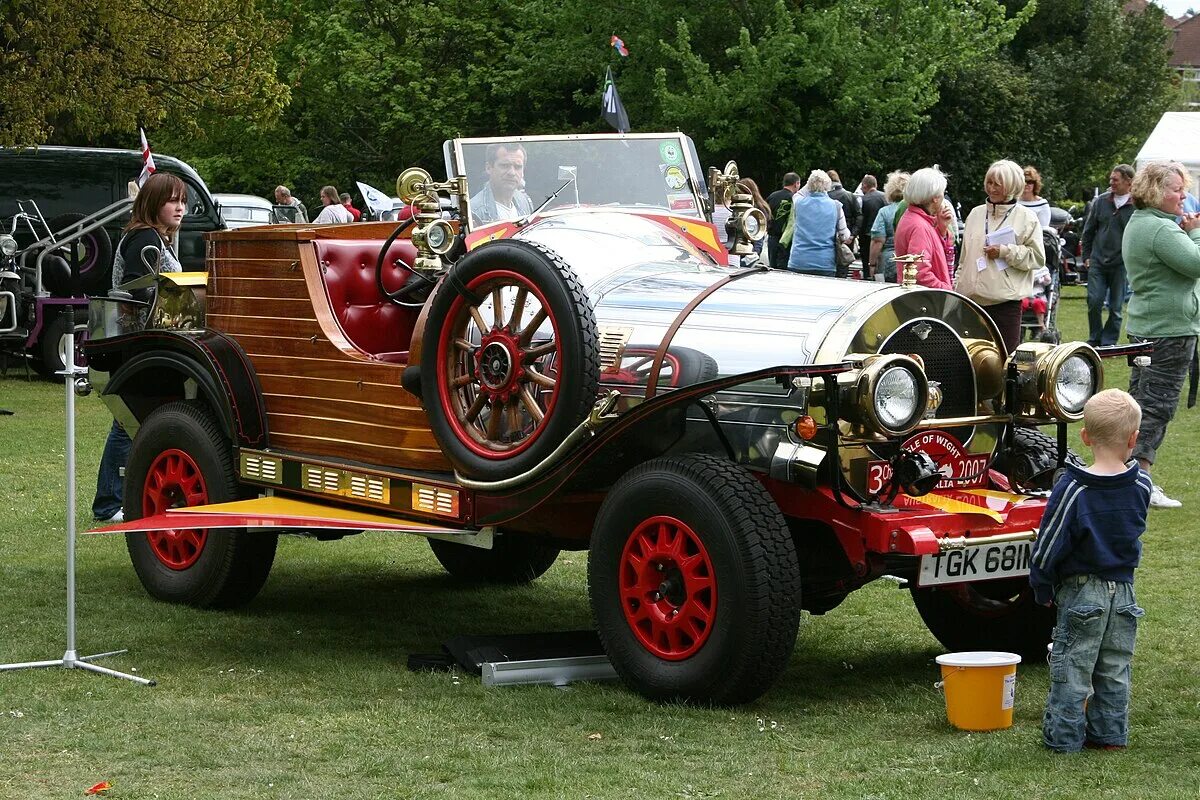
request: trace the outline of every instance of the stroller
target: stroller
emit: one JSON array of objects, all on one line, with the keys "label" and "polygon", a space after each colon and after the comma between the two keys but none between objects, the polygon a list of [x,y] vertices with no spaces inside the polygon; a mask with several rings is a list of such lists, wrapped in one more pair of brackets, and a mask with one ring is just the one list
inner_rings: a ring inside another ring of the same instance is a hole
[{"label": "stroller", "polygon": [[1022,300],[1021,341],[1031,338],[1038,341],[1056,344],[1061,341],[1061,335],[1056,326],[1057,308],[1060,290],[1061,242],[1055,230],[1042,228],[1043,242],[1046,258],[1046,265],[1034,273],[1034,294]]}]

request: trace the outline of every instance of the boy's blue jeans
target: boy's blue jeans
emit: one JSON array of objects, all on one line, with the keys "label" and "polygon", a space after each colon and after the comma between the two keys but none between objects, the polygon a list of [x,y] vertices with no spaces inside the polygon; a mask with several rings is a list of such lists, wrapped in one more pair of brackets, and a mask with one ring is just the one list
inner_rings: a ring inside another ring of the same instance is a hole
[{"label": "boy's blue jeans", "polygon": [[1054,750],[1072,752],[1081,750],[1085,741],[1103,745],[1126,745],[1128,740],[1128,713],[1131,667],[1138,620],[1146,612],[1136,604],[1132,583],[1110,581],[1091,575],[1075,575],[1065,579],[1055,592],[1058,614],[1050,663],[1051,684],[1043,725],[1044,744]]}]

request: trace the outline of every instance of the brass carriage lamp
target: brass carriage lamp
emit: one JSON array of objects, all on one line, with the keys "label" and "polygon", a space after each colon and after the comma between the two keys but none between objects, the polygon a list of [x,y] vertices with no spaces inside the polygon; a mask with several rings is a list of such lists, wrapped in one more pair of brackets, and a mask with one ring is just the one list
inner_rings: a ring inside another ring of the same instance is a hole
[{"label": "brass carriage lamp", "polygon": [[414,229],[410,237],[418,253],[412,266],[414,271],[430,277],[441,271],[444,265],[441,258],[453,248],[455,233],[453,226],[441,217],[441,211],[438,195],[443,192],[464,198],[467,191],[465,178],[459,177],[443,182],[435,182],[425,169],[411,168],[404,171],[397,179],[397,194],[402,201],[414,207]]}]

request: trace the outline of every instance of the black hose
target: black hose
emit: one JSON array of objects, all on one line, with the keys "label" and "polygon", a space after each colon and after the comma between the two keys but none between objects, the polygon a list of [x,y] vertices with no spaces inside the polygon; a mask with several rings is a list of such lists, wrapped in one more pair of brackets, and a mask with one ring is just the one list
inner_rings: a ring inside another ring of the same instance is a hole
[{"label": "black hose", "polygon": [[389,294],[384,285],[383,280],[383,264],[388,250],[395,240],[410,227],[415,223],[415,215],[400,224],[387,239],[381,249],[377,261],[375,271],[377,286],[382,296],[387,297]]}]

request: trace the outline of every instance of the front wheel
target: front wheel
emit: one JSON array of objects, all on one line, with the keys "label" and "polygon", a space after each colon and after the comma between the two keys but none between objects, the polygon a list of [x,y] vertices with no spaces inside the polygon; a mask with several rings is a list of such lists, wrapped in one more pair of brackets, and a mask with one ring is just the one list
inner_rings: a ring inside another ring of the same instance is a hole
[{"label": "front wheel", "polygon": [[[125,520],[154,516],[173,508],[234,501],[240,496],[230,444],[206,408],[187,402],[175,402],[153,411],[141,426],[134,440],[128,461],[124,489]],[[257,595],[267,578],[276,552],[277,534],[235,529],[178,529],[126,534],[126,544],[136,573],[148,592],[156,599],[200,607],[233,607],[247,603]]]},{"label": "front wheel", "polygon": [[741,467],[705,454],[657,459],[628,472],[610,491],[596,519],[589,558],[588,587],[593,614],[603,646],[618,674],[635,690],[653,700],[729,704],[748,702],[765,692],[784,669],[794,646],[800,615],[800,572],[795,546],[783,516],[760,483]]},{"label": "front wheel", "polygon": [[993,650],[1014,652],[1026,657],[1037,658],[1044,654],[1056,621],[1054,610],[1036,603],[1026,577],[911,589],[915,605],[926,626],[939,642],[951,651]]}]

